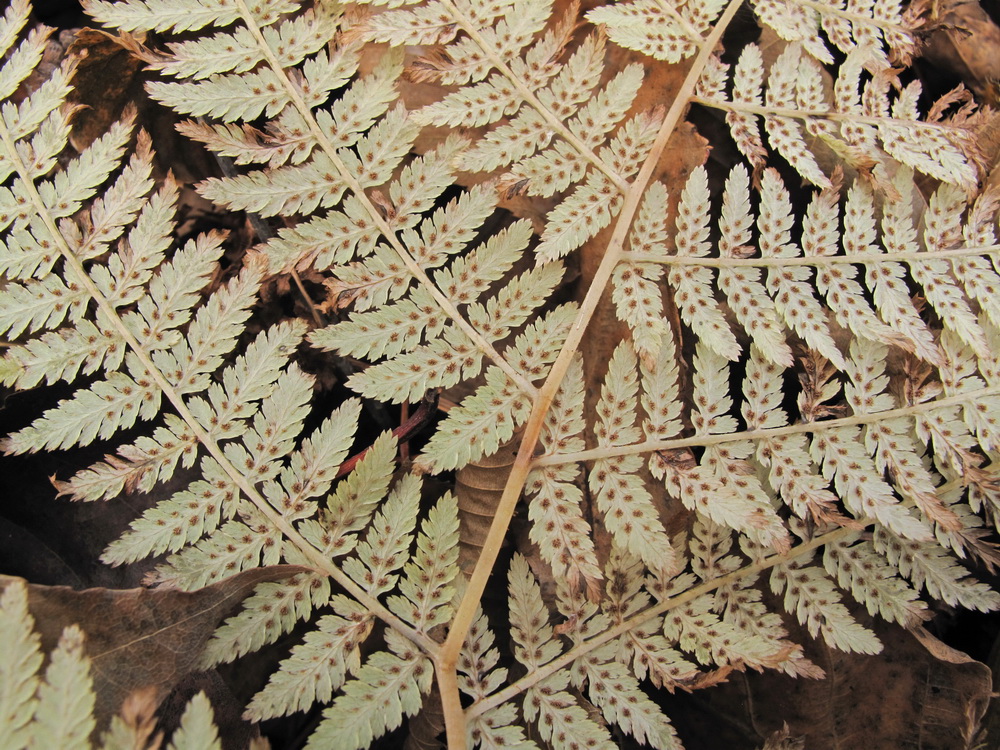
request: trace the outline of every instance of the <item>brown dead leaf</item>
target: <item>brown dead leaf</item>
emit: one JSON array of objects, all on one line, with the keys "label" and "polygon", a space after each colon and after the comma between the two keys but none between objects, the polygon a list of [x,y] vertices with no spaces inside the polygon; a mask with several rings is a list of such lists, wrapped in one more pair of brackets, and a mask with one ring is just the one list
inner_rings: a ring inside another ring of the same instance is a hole
[{"label": "brown dead leaf", "polygon": [[934,12],[930,20],[932,26],[937,28],[930,35],[924,55],[927,59],[959,76],[982,102],[995,106],[1000,104],[1000,30],[983,8],[981,3],[968,0],[938,0],[934,5]]},{"label": "brown dead leaf", "polygon": [[[152,687],[157,704],[186,676],[194,671],[204,646],[222,620],[230,615],[258,583],[276,581],[309,569],[298,566],[283,565],[249,570],[208,587],[190,592],[167,589],[133,589],[121,590],[98,588],[77,591],[68,587],[28,584],[29,610],[35,621],[43,651],[48,652],[55,647],[64,628],[75,623],[85,632],[85,651],[92,661],[91,673],[97,698],[95,708],[98,730],[106,728],[112,716],[118,713],[127,697],[137,690]],[[22,579],[0,575],[0,592],[12,582]]]},{"label": "brown dead leaf", "polygon": [[125,108],[130,102],[142,101],[141,61],[102,32],[89,28],[79,29],[67,53],[77,58],[77,69],[73,81],[74,89],[70,99],[74,104],[82,105],[73,120],[72,146],[81,152],[107,130],[111,124],[120,119]]},{"label": "brown dead leaf", "polygon": [[910,632],[892,624],[866,622],[877,634],[885,647],[881,654],[870,656],[843,654],[819,644],[809,656],[827,672],[826,680],[798,680],[772,673],[753,677],[749,683],[752,722],[764,737],[780,729],[786,721],[792,736],[804,736],[809,750],[829,750],[849,748],[920,748],[924,750],[954,750],[965,746],[983,716],[991,694],[991,674],[987,666],[950,647],[921,628]]}]

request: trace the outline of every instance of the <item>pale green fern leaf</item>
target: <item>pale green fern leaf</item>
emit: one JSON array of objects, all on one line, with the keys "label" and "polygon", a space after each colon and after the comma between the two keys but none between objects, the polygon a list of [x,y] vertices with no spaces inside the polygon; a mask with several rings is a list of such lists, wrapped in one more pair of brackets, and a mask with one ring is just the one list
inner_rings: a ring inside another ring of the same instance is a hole
[{"label": "pale green fern leaf", "polygon": [[818,35],[821,17],[818,8],[814,6],[804,6],[785,0],[755,0],[754,5],[763,22],[775,30],[781,38],[791,42],[800,42],[807,51],[821,61],[829,64],[833,62],[833,58],[825,43]]},{"label": "pale green fern leaf", "polygon": [[[952,279],[951,264],[941,260],[927,260],[911,264],[910,269],[914,276],[924,287],[928,300],[942,317],[948,329],[955,333],[975,351],[981,354],[987,350],[984,335],[961,287]],[[960,239],[958,225],[965,206],[960,193],[949,186],[942,186],[931,196],[925,216],[923,237],[926,249],[930,251],[952,248]],[[904,206],[890,212],[894,219],[898,216],[900,222],[907,221],[909,206]],[[908,186],[902,190],[904,196],[913,196],[913,188]]]},{"label": "pale green fern leaf", "polygon": [[95,726],[93,714],[95,701],[91,678],[89,673],[90,663],[84,652],[84,635],[77,626],[70,626],[64,629],[57,646],[51,655],[44,679],[38,690],[38,703],[33,722],[33,747],[85,747]]},{"label": "pale green fern leaf", "polygon": [[[741,52],[732,74],[732,95],[733,101],[756,106],[763,105],[763,83],[765,68],[762,54],[757,44],[748,44]],[[737,147],[756,170],[760,170],[765,166],[767,154],[760,131],[759,121],[756,115],[734,109],[726,112],[726,121]],[[720,89],[724,82],[725,69],[720,61],[717,71],[720,76],[718,83]],[[720,98],[721,90],[712,95],[705,93],[706,98]]]},{"label": "pale green fern leaf", "polygon": [[[528,511],[529,519],[533,522],[529,534],[542,556],[551,566],[556,579],[564,577],[574,585],[583,579],[592,590],[603,576],[598,563],[590,526],[583,514],[583,492],[576,483],[580,473],[579,466],[572,464],[536,468],[528,477],[525,490],[532,495]],[[583,427],[584,394],[582,364],[578,357],[567,372],[547,417],[541,441],[549,455],[584,449],[579,434]]]},{"label": "pale green fern leaf", "polygon": [[[662,750],[680,749],[679,740],[670,722],[640,688],[638,681],[624,664],[617,660],[617,643],[607,643],[577,660],[572,667],[572,677],[577,688],[586,687],[587,695],[609,723],[616,725],[640,742]],[[594,603],[587,600],[577,587],[569,588],[563,579],[557,582],[557,599],[559,612],[568,618],[566,633],[576,644],[608,629],[610,620]]]},{"label": "pale green fern leaf", "polygon": [[[243,446],[232,443],[226,446],[227,456],[241,462],[241,468],[264,479],[266,471],[276,470],[272,462],[283,454],[274,440],[282,436],[277,424],[266,425],[261,415],[279,410],[278,417],[285,417],[284,406],[274,403],[270,396],[280,375],[290,376],[290,383],[299,383],[299,389],[291,388],[282,395],[299,401],[300,419],[303,400],[309,396],[310,381],[294,371],[282,374],[288,349],[302,338],[301,326],[280,323],[255,340],[233,366],[222,372],[225,389],[214,386],[209,391],[210,402],[200,398],[191,402],[192,411],[207,424],[215,424],[218,437],[242,437]],[[215,459],[206,457],[202,462],[204,478],[147,511],[143,516],[132,523],[130,531],[110,545],[102,557],[107,563],[120,564],[167,551],[175,551],[214,530],[222,517],[232,517],[233,482]],[[162,473],[180,458],[177,452],[193,446],[193,439],[183,440],[174,431],[161,432],[162,444],[145,444],[139,457],[147,459],[129,466],[116,461],[92,467],[85,476],[90,495],[80,496],[76,478],[59,487],[64,492],[91,500],[101,478],[110,468],[112,487],[102,486],[103,494],[121,483],[139,481],[147,472]],[[256,431],[244,422],[253,413],[254,403],[264,399]],[[270,438],[262,439],[260,433],[273,430]],[[155,451],[152,462],[148,459],[150,451]],[[133,469],[123,476],[123,470]]]},{"label": "pale green fern leaf", "polygon": [[222,746],[217,729],[214,723],[214,714],[209,700],[204,692],[198,692],[188,703],[181,717],[178,729],[174,733],[166,750],[222,750]]},{"label": "pale green fern leaf", "polygon": [[[825,312],[816,300],[806,282],[812,273],[805,267],[792,267],[786,270],[770,269],[767,274],[766,287],[776,302],[777,309],[789,326],[816,350],[820,352],[836,366],[842,366],[844,360],[831,335]],[[769,169],[763,173],[761,191],[761,204],[756,226],[760,232],[760,251],[763,258],[794,257],[800,255],[800,249],[790,242],[790,231],[793,219],[787,190],[776,173]]]},{"label": "pale green fern leaf", "polygon": [[662,183],[654,182],[646,191],[640,211],[629,236],[629,247],[635,261],[623,261],[616,266],[612,279],[613,287],[612,298],[615,304],[618,317],[630,327],[637,354],[645,361],[654,356],[659,349],[666,329],[663,312],[664,308],[660,290],[657,282],[663,273],[662,267],[656,264],[642,262],[642,256],[659,252],[665,252],[667,193]]},{"label": "pale green fern leaf", "polygon": [[[657,747],[679,746],[669,722],[644,686],[695,689],[745,667],[820,677],[766,603],[765,584],[811,634],[847,651],[877,653],[878,639],[851,618],[830,575],[804,556],[824,549],[824,566],[868,610],[912,626],[928,611],[915,590],[988,611],[999,601],[950,557],[993,565],[998,558],[976,513],[1000,519],[992,456],[1000,445],[994,253],[996,200],[964,196],[975,184],[971,106],[947,96],[921,118],[918,87],[898,82],[914,44],[911,23],[893,3],[807,4],[757,0],[756,13],[779,34],[768,67],[760,48],[723,35],[739,4],[708,0],[594,7],[587,12],[523,0],[388,0],[347,14],[334,2],[90,2],[97,20],[128,31],[181,32],[167,40],[122,34],[123,46],[169,80],[151,84],[152,97],[205,121],[183,123],[181,131],[246,169],[202,183],[200,192],[228,211],[249,211],[261,246],[220,266],[223,236],[213,232],[172,247],[177,186],[169,178],[156,190],[147,137],[132,138],[130,114],[76,158],[69,153],[68,62],[18,105],[0,103],[1,327],[12,340],[0,367],[4,381],[22,387],[89,374],[96,383],[3,443],[12,452],[91,441],[144,419],[152,424],[114,454],[59,486],[62,493],[96,501],[167,480],[183,465],[188,484],[147,512],[104,556],[115,563],[171,552],[146,581],[190,590],[250,567],[288,562],[313,570],[285,583],[262,585],[218,632],[204,661],[211,664],[268,644],[306,618],[316,619],[247,711],[262,720],[332,702],[309,746],[366,748],[421,710],[436,677],[452,745],[613,748],[617,731]],[[349,460],[362,405],[347,399],[324,420],[310,418],[315,356],[293,361],[308,326],[297,319],[245,334],[265,273],[290,273],[303,296],[323,288],[327,300],[306,306],[339,322],[312,332],[308,343],[351,360],[347,386],[376,401],[428,403],[439,388],[447,414],[417,440],[416,473],[458,470],[510,444],[518,460],[492,477],[503,498],[467,585],[458,578],[459,497],[424,500],[419,478],[396,471],[396,437],[387,431]],[[671,222],[663,153],[692,102],[722,111],[752,169],[733,167],[719,201],[709,169],[686,163]],[[511,646],[493,636],[478,606],[502,541],[536,546],[531,565],[556,580],[557,627],[525,558],[516,550],[509,570]],[[28,10],[20,0],[0,19],[5,97],[40,63],[45,33],[21,35]],[[642,111],[661,91],[606,41],[690,64],[667,110]],[[631,338],[591,351],[605,288]],[[913,170],[945,180],[918,216]],[[781,161],[822,191],[792,195],[780,177]],[[508,533],[518,494],[529,490],[526,533]],[[213,742],[202,704],[184,732]],[[589,516],[611,539],[602,571]],[[425,125],[460,125],[469,132],[449,137]],[[374,632],[386,645],[380,652],[363,645]],[[592,244],[617,219],[606,248]],[[587,244],[581,258],[552,263]]]},{"label": "pale green fern leaf", "polygon": [[[642,406],[646,415],[642,427],[644,435],[649,439],[664,439],[673,437],[679,434],[683,426],[680,419],[682,408],[679,390],[679,373],[676,347],[673,333],[668,328],[663,338],[656,361],[640,361],[640,370],[642,390]],[[650,458],[650,468],[652,471],[655,460]]]},{"label": "pale green fern leaf", "polygon": [[[6,55],[17,39],[19,34],[28,21],[31,10],[30,2],[26,0],[12,0],[0,21],[0,55]],[[4,96],[5,99],[12,92],[8,91]]]},{"label": "pale green fern leaf", "polygon": [[460,688],[468,695],[474,698],[483,698],[502,684],[508,670],[503,667],[496,667],[501,655],[494,646],[495,637],[484,614],[480,610],[470,629],[462,648],[462,660],[459,667],[460,679]]},{"label": "pale green fern leaf", "polygon": [[[764,127],[773,148],[784,157],[793,168],[807,180],[822,188],[831,187],[831,182],[819,166],[813,153],[808,149],[800,123],[794,118],[782,116],[764,116]],[[802,65],[801,48],[796,44],[790,44],[770,67],[765,102],[767,108],[782,109],[794,109],[797,103],[799,73]]]},{"label": "pale green fern leaf", "polygon": [[375,516],[365,539],[356,546],[356,556],[344,561],[344,571],[374,596],[378,596],[396,588],[399,576],[395,571],[403,567],[407,552],[412,542],[419,505],[420,481],[413,475],[406,475],[393,488]]},{"label": "pale green fern leaf", "polygon": [[[739,357],[740,348],[711,292],[712,269],[695,265],[685,266],[677,265],[670,270],[668,280],[671,286],[676,289],[675,299],[679,311],[685,323],[690,326],[702,342],[730,361]],[[677,255],[696,257],[708,255],[708,226],[710,215],[707,171],[699,165],[692,173],[685,185],[679,202],[674,239]]]},{"label": "pale green fern leaf", "polygon": [[104,380],[93,384],[88,390],[79,392],[74,398],[62,401],[57,408],[48,410],[36,422],[5,439],[1,445],[6,452],[19,453],[88,444],[98,438],[108,438],[119,430],[133,426],[142,413],[145,419],[154,417],[159,407],[159,394],[144,377],[144,372],[137,367],[130,369],[132,374],[114,373]]},{"label": "pale green fern leaf", "polygon": [[701,664],[739,665],[743,663],[758,664],[766,660],[774,650],[765,638],[746,630],[742,630],[720,618],[713,612],[715,597],[710,595],[697,598],[672,610],[664,619],[663,632],[668,641],[677,643],[680,649],[690,654]]},{"label": "pale green fern leaf", "polygon": [[159,481],[161,476],[170,476],[178,464],[188,468],[192,465],[197,455],[194,449],[197,441],[189,426],[174,415],[165,415],[166,426],[157,427],[151,436],[141,436],[131,445],[121,446],[115,456],[107,455],[105,460],[79,472],[66,482],[58,482],[56,486],[60,492],[81,500],[95,500],[117,496],[125,487],[134,487],[141,491],[147,491]]},{"label": "pale green fern leaf", "polygon": [[[0,597],[0,629],[7,638],[8,647],[0,664],[3,681],[0,691],[0,727],[6,748],[78,748],[101,747],[107,750],[125,750],[132,748],[160,747],[161,738],[150,738],[155,724],[151,712],[146,716],[130,715],[128,701],[122,708],[124,716],[114,716],[99,745],[90,743],[97,721],[95,710],[97,699],[91,674],[91,661],[86,652],[84,634],[76,624],[64,628],[58,642],[46,657],[48,662],[43,676],[39,674],[43,661],[38,634],[34,631],[35,621],[28,608],[28,587],[22,579],[7,579]],[[214,725],[210,703],[203,693],[199,693],[188,704],[169,746],[171,750],[221,750],[217,730]]]},{"label": "pale green fern leaf", "polygon": [[850,511],[858,516],[875,519],[900,535],[910,539],[921,540],[929,538],[930,532],[926,524],[913,516],[907,509],[900,505],[892,489],[881,477],[873,461],[859,441],[861,431],[854,426],[827,430],[814,436],[811,450],[814,460],[822,465],[823,475],[833,481],[838,495]]},{"label": "pale green fern leaf", "polygon": [[[768,483],[798,517],[804,520],[810,517],[818,521],[831,520],[839,499],[827,489],[827,482],[819,473],[810,456],[807,436],[793,434],[787,436],[761,439],[757,444],[755,459],[766,472]],[[750,430],[782,427],[788,423],[788,415],[781,406],[782,390],[781,372],[777,365],[764,361],[757,347],[752,345],[750,359],[747,364],[743,390],[746,397],[740,411]]]},{"label": "pale green fern leaf", "polygon": [[453,495],[447,493],[432,507],[417,536],[417,550],[411,561],[404,566],[404,574],[398,589],[401,595],[391,596],[387,601],[389,608],[420,631],[427,632],[440,623],[448,621],[452,611],[451,605],[454,589],[450,584],[458,574],[458,514],[457,503]]},{"label": "pale green fern leaf", "polygon": [[[916,104],[920,86],[914,82],[903,88],[894,100],[889,100],[894,72],[884,57],[879,57],[867,43],[848,55],[848,64],[842,67],[832,100],[813,62],[805,62],[798,42],[787,45],[769,69],[763,102],[758,93],[759,79],[755,71],[762,66],[762,55],[752,45],[745,48],[735,69],[732,99],[724,91],[728,67],[720,63],[710,66],[699,90],[698,102],[725,110],[735,142],[757,168],[763,165],[765,153],[757,128],[757,120],[762,116],[770,144],[806,179],[823,188],[832,184],[807,145],[802,124],[848,163],[867,170],[874,164],[887,164],[887,154],[904,164],[950,184],[971,188],[976,182],[976,169],[968,159],[968,133],[958,119],[919,120]],[[863,68],[867,68],[863,97],[858,92]]]},{"label": "pale green fern leaf", "polygon": [[274,490],[281,498],[279,504],[283,512],[297,517],[301,515],[312,516],[313,504],[308,500],[327,491],[335,478],[337,472],[347,456],[350,444],[353,439],[361,408],[360,402],[350,398],[332,412],[319,428],[302,442],[301,447],[292,453],[288,465],[280,471],[280,487]]},{"label": "pale green fern leaf", "polygon": [[[376,311],[352,314],[349,321],[314,332],[310,340],[323,349],[336,350],[347,356],[370,357],[395,356],[407,346],[407,342],[422,332],[426,338],[434,338],[443,331],[444,315],[423,289],[417,288],[407,299]],[[489,238],[484,246],[471,251],[435,273],[434,281],[455,304],[468,304],[484,292],[510,269],[527,246],[530,235],[530,224],[523,220]]]},{"label": "pale green fern leaf", "polygon": [[344,555],[357,545],[357,532],[366,526],[376,506],[388,490],[394,466],[393,461],[396,451],[396,442],[391,433],[383,433],[372,445],[352,473],[348,475],[326,499],[326,509],[321,509],[319,520],[307,519],[300,524],[300,530],[304,537],[326,554]]},{"label": "pale green fern leaf", "polygon": [[[5,101],[11,96],[21,83],[39,64],[49,34],[41,29],[32,29],[27,36],[13,51],[6,55],[6,59],[0,70],[0,94]],[[4,17],[7,30],[8,45],[4,52],[8,52],[19,31],[27,21],[28,9],[26,5],[12,7]]]},{"label": "pale green fern leaf", "polygon": [[[196,80],[227,72],[241,73],[251,70],[264,59],[263,52],[248,28],[240,27],[230,34],[222,33],[194,41],[168,44],[172,57],[161,62],[153,61],[149,66],[171,76]],[[282,67],[290,67],[322,49],[337,29],[331,18],[325,14],[307,11],[302,15],[278,26],[265,27],[261,32],[268,47],[282,50],[277,60]]]},{"label": "pale green fern leaf", "polygon": [[[939,499],[937,493],[937,481],[923,461],[922,449],[913,438],[908,419],[886,419],[876,426],[865,427],[865,441],[870,450],[874,444],[875,457],[880,469],[887,470],[895,486],[902,496],[913,502],[927,520],[952,528],[956,527],[958,520]],[[851,380],[845,387],[845,396],[856,414],[868,414],[898,408],[897,400],[885,392],[890,381],[885,372],[885,363],[888,352],[884,346],[858,339],[851,346],[851,355],[846,371]]]},{"label": "pale green fern leaf", "polygon": [[942,548],[935,544],[904,539],[883,528],[877,528],[874,533],[873,544],[875,549],[887,558],[890,563],[898,568],[901,575],[909,579],[915,586],[923,587],[934,597],[951,605],[983,611],[991,611],[1000,608],[1000,596],[987,585],[976,580]]},{"label": "pale green fern leaf", "polygon": [[260,649],[264,644],[273,643],[279,636],[288,632],[300,621],[310,617],[314,608],[324,605],[330,598],[329,578],[317,575],[300,574],[281,582],[265,582],[257,585],[253,594],[243,601],[241,612],[230,618],[216,630],[201,656],[201,664],[207,669]]},{"label": "pale green fern leaf", "polygon": [[870,542],[857,540],[857,536],[828,544],[824,551],[823,564],[829,574],[836,577],[841,588],[850,591],[856,600],[864,602],[870,614],[878,614],[887,620],[896,622],[911,629],[928,617],[926,605],[918,599],[918,594],[896,575],[896,571],[876,551]]},{"label": "pale green fern leaf", "polygon": [[[865,299],[865,291],[856,280],[857,271],[851,266],[844,264],[817,268],[816,287],[826,299],[837,321],[844,327],[854,332],[859,338],[893,344],[914,351],[917,346],[880,321]],[[803,248],[805,256],[828,256],[836,254],[839,214],[836,197],[825,191],[818,194],[809,205],[803,224]],[[873,196],[864,188],[855,183],[848,193],[844,213],[844,223],[842,241],[845,254],[868,252],[873,247],[876,233]]]},{"label": "pale green fern leaf", "polygon": [[[540,735],[555,748],[568,748],[579,742],[591,747],[613,748],[610,736],[605,728],[594,722],[566,689],[569,685],[570,675],[563,669],[536,686],[525,692],[523,708],[525,718],[536,723]],[[536,668],[550,661],[561,653],[562,647],[555,638],[538,584],[523,557],[515,554],[509,570],[510,622],[516,658],[530,668]]]},{"label": "pale green fern leaf", "polygon": [[[641,680],[648,678],[652,684],[672,690],[677,686],[686,684],[699,675],[697,667],[683,656],[663,634],[663,616],[650,618],[635,628],[631,628],[617,640],[618,660],[630,664],[636,677]],[[645,588],[642,573],[644,567],[640,559],[613,545],[606,568],[607,601],[603,608],[610,621],[617,626],[650,606],[652,598]]]},{"label": "pale green fern leaf", "polygon": [[[789,544],[787,531],[772,507],[771,497],[746,460],[755,450],[751,441],[734,441],[726,444],[707,447],[696,470],[688,480],[680,482],[681,499],[688,507],[699,511],[715,522],[738,531],[757,544],[785,552]],[[737,423],[731,413],[732,399],[726,395],[729,373],[729,363],[715,352],[699,342],[696,348],[693,383],[695,408],[691,415],[691,422],[697,434],[720,434],[735,431]],[[712,488],[705,492],[698,485],[698,478],[708,481]]]},{"label": "pale green fern leaf", "polygon": [[167,560],[146,576],[146,582],[186,590],[197,590],[234,574],[260,565],[262,553],[266,544],[273,544],[275,540],[239,521],[227,521],[210,536],[202,539],[193,545],[184,547],[181,551],[169,556]]},{"label": "pale green fern leaf", "polygon": [[554,637],[554,631],[549,622],[549,616],[541,597],[539,586],[526,561],[521,555],[515,555],[508,570],[508,586],[509,590],[511,633],[514,643],[515,654],[518,660],[530,667],[540,666],[552,660],[562,652],[562,647]]},{"label": "pale green fern leaf", "polygon": [[372,617],[361,605],[341,595],[336,595],[329,601],[336,613],[320,616],[315,628],[306,634],[302,643],[293,647],[291,654],[271,677],[267,686],[256,695],[247,708],[247,715],[254,720],[261,720],[308,709],[316,702],[327,703],[344,683],[348,674],[357,674],[361,666],[358,645],[363,642],[372,629]]},{"label": "pale green fern leaf", "polygon": [[305,165],[282,167],[269,174],[252,173],[231,178],[216,178],[216,182],[207,182],[202,188],[203,195],[207,198],[236,210],[247,210],[267,217],[284,213],[310,213],[318,207],[329,207],[338,203],[347,186],[330,162],[322,158],[318,158]]},{"label": "pale green fern leaf", "polygon": [[[180,31],[197,30],[211,24],[223,26],[231,23],[240,17],[241,9],[227,0],[186,0],[180,4],[166,0],[130,0],[126,2],[107,2],[103,0],[96,0],[87,3],[87,12],[102,24],[113,25],[128,31]],[[280,14],[295,10],[296,4],[291,0],[253,0],[248,7],[255,20],[263,25],[273,23]]]},{"label": "pale green fern leaf", "polygon": [[[501,686],[507,675],[507,668],[496,666],[501,655],[494,646],[495,638],[484,615],[479,612],[463,645],[461,659],[458,666],[460,690],[475,699],[482,699]],[[469,731],[471,743],[486,750],[513,748],[517,750],[537,750],[537,745],[525,738],[523,729],[515,724],[518,718],[516,707],[510,702],[476,717],[470,724]]]},{"label": "pale green fern leaf", "polygon": [[[441,469],[457,467],[496,450],[528,416],[529,408],[523,389],[519,387],[496,367],[490,367],[485,374],[486,384],[478,389],[457,408],[453,409],[428,443],[419,459],[419,466]],[[532,381],[542,378],[560,350],[577,309],[573,303],[558,307],[526,328],[503,353]]]},{"label": "pale green fern leaf", "polygon": [[813,566],[794,563],[773,567],[770,579],[770,587],[775,594],[784,594],[784,606],[786,611],[795,615],[799,622],[806,627],[813,636],[821,635],[828,644],[842,651],[869,654],[879,653],[882,649],[882,644],[873,633],[854,621],[840,600],[840,596],[830,579],[819,569]]},{"label": "pale green fern leaf", "polygon": [[[761,269],[749,267],[728,268],[724,267],[719,270],[718,287],[728,298],[731,310],[745,330],[752,333],[754,346],[772,362],[788,368],[792,363],[792,353],[783,333],[779,314],[761,281]],[[736,165],[731,171],[726,182],[721,213],[721,225],[720,256],[737,259],[752,251],[748,245],[751,235],[752,220],[749,203],[749,176],[744,166]]]},{"label": "pale green fern leaf", "polygon": [[635,174],[652,144],[659,124],[656,116],[638,116],[627,121],[608,145],[601,148],[600,153],[603,162],[616,165],[613,176],[592,171],[584,181],[558,206],[549,215],[549,219],[536,252],[541,263],[563,256],[576,249],[610,222],[620,206],[621,196],[614,188],[614,180],[625,182]]},{"label": "pale green fern leaf", "polygon": [[[596,461],[588,479],[590,488],[597,498],[597,504],[604,516],[604,522],[619,546],[642,559],[651,569],[667,572],[676,565],[674,551],[653,505],[652,498],[637,473],[643,462],[639,455]],[[598,408],[597,440],[599,445],[611,447],[637,441],[640,433],[636,421],[635,408],[638,398],[637,360],[629,345],[625,341],[614,350]]]},{"label": "pale green fern leaf", "polygon": [[482,367],[482,355],[456,327],[450,326],[444,330],[441,338],[398,356],[392,360],[377,364],[351,377],[349,381],[350,387],[365,397],[388,402],[419,401],[429,389],[450,387],[479,374]]},{"label": "pale green fern leaf", "polygon": [[15,582],[5,587],[0,598],[0,627],[6,646],[0,659],[0,670],[2,674],[0,681],[0,725],[8,742],[17,747],[26,747],[32,732],[30,724],[31,718],[38,709],[38,699],[36,695],[39,688],[38,672],[42,664],[43,656],[40,650],[40,639],[33,629],[33,620],[28,613],[27,602],[27,587],[20,582]]},{"label": "pale green fern leaf", "polygon": [[416,714],[422,702],[421,693],[428,692],[433,674],[431,662],[407,640],[390,630],[385,637],[390,651],[375,652],[358,671],[356,679],[347,682],[343,692],[323,714],[323,719],[305,747],[310,748],[338,747],[347,750],[361,750],[387,731],[398,727],[404,717]]},{"label": "pale green fern leaf", "polygon": [[[591,23],[605,25],[610,39],[620,46],[641,52],[658,60],[675,63],[693,55],[697,50],[701,35],[708,29],[698,28],[693,24],[712,6],[720,3],[678,3],[676,8],[672,3],[661,4],[647,0],[634,0],[630,2],[597,8],[589,11],[586,16]],[[717,6],[712,17],[718,14]]]},{"label": "pale green fern leaf", "polygon": [[[176,551],[185,545],[195,542],[207,533],[212,533],[224,518],[231,515],[233,494],[230,484],[216,462],[206,458],[201,465],[205,479],[195,481],[186,489],[176,493],[172,497],[150,509],[132,523],[128,531],[108,546],[102,556],[103,561],[111,565],[133,562],[153,554]],[[162,467],[165,472],[173,467]]]}]

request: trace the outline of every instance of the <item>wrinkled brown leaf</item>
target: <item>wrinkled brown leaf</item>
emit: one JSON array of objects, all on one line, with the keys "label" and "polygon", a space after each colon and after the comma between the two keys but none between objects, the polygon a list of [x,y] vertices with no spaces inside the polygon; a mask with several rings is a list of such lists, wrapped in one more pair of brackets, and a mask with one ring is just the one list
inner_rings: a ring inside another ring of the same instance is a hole
[{"label": "wrinkled brown leaf", "polygon": [[828,673],[825,681],[797,680],[772,673],[753,677],[750,683],[752,721],[764,736],[779,730],[786,721],[792,736],[804,736],[809,750],[843,750],[847,748],[919,748],[923,750],[955,750],[966,747],[984,713],[991,694],[991,674],[987,666],[950,647],[921,628],[911,632],[894,625],[866,622],[877,634],[884,646],[883,653],[873,656],[843,654],[819,644],[808,655]]},{"label": "wrinkled brown leaf", "polygon": [[79,30],[67,53],[77,58],[77,69],[73,80],[74,88],[71,98],[72,103],[82,105],[73,120],[72,145],[79,151],[84,150],[114,122],[120,119],[126,106],[142,99],[142,81],[139,75],[142,65],[141,61],[120,46],[105,34],[93,29],[85,28]]},{"label": "wrinkled brown leaf", "polygon": [[[162,700],[181,680],[194,671],[204,646],[222,620],[230,615],[258,583],[276,581],[307,570],[299,566],[282,565],[250,570],[194,592],[165,589],[135,589],[119,590],[100,588],[77,591],[68,587],[28,584],[29,608],[45,653],[54,648],[64,628],[75,623],[85,632],[85,651],[92,661],[91,674],[96,695],[95,713],[99,730],[104,729],[130,694],[139,689],[153,688],[156,702]],[[0,591],[18,578],[0,575]]]},{"label": "wrinkled brown leaf", "polygon": [[959,76],[981,101],[996,106],[1000,101],[1000,30],[983,8],[981,3],[968,0],[938,0],[930,22],[938,28],[931,34],[924,54],[927,59]]}]

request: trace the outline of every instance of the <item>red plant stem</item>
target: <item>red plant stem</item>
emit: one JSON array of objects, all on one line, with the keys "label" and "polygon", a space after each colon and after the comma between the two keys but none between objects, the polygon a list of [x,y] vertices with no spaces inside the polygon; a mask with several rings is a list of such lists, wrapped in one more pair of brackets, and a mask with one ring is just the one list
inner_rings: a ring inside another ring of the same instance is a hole
[{"label": "red plant stem", "polygon": [[[393,431],[393,435],[400,441],[408,440],[422,428],[431,418],[437,409],[438,394],[436,390],[428,393],[420,403],[419,407],[397,427]],[[338,479],[350,473],[369,451],[370,446],[344,461],[334,478]]]}]

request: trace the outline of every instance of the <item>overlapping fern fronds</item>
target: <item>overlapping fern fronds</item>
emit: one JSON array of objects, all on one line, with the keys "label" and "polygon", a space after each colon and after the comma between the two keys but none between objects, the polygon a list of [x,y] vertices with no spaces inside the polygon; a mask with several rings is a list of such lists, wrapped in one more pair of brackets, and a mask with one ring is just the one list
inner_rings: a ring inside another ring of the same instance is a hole
[{"label": "overlapping fern fronds", "polygon": [[[18,387],[89,377],[91,384],[4,442],[7,452],[47,450],[108,438],[140,421],[152,423],[143,436],[59,485],[65,495],[91,501],[156,486],[184,465],[198,478],[150,510],[104,553],[111,564],[171,553],[149,576],[158,584],[197,587],[244,568],[287,561],[315,571],[261,586],[210,643],[206,667],[251,652],[311,618],[304,637],[247,708],[262,720],[329,703],[310,747],[364,748],[417,713],[436,682],[451,747],[613,747],[612,726],[658,749],[681,745],[650,691],[708,685],[733,669],[776,669],[809,679],[823,675],[785,630],[789,617],[836,649],[875,654],[882,644],[846,607],[847,595],[881,617],[912,628],[929,616],[925,596],[988,611],[999,599],[964,566],[998,564],[984,525],[1000,518],[995,462],[1000,444],[1000,324],[996,195],[981,194],[972,145],[978,115],[961,94],[944,98],[922,117],[917,84],[900,85],[897,68],[915,54],[917,20],[893,3],[753,2],[777,52],[769,65],[755,43],[731,51],[731,70],[717,47],[740,2],[623,3],[589,9],[529,0],[338,3],[282,0],[90,1],[87,10],[150,66],[149,95],[186,118],[179,130],[244,171],[202,181],[200,193],[228,211],[246,211],[275,225],[236,269],[220,270],[223,235],[205,234],[173,247],[175,183],[153,184],[150,140],[125,118],[85,152],[57,167],[69,133],[69,62],[19,104],[3,106],[0,321],[13,343],[3,361],[4,382]],[[348,386],[363,398],[394,404],[421,400],[429,390],[458,395],[413,462],[420,473],[462,469],[516,438],[517,452],[479,558],[466,581],[458,570],[459,504],[453,495],[423,499],[419,474],[395,472],[396,438],[382,434],[359,462],[347,462],[362,408],[351,398],[306,433],[314,380],[295,359],[307,345],[353,360]],[[719,178],[700,165],[673,185],[653,176],[691,103],[721,110],[745,159]],[[285,320],[247,339],[243,330],[265,276],[304,272],[324,278],[335,323],[308,331],[305,321]],[[4,16],[1,91],[7,98],[37,64],[45,36],[31,33],[14,47],[28,7],[19,1]],[[646,112],[643,63],[683,64],[676,98]],[[530,539],[504,574],[492,571],[523,491]],[[589,350],[586,334],[604,294],[624,325],[609,351]],[[496,206],[518,195],[552,203],[539,226],[504,215]],[[582,246],[597,262],[580,290],[566,271]],[[482,597],[491,575],[509,589],[507,611],[491,611]],[[409,105],[399,91],[414,82],[432,86],[433,101]],[[377,633],[383,647],[362,657],[360,644]],[[784,613],[768,610],[765,590],[782,602]],[[511,643],[490,628],[510,623]],[[937,186],[920,192],[916,174]]]}]

